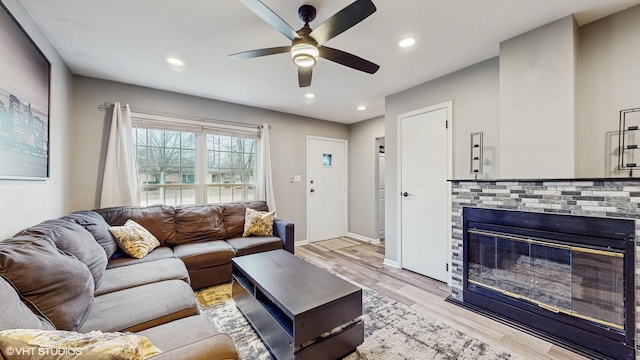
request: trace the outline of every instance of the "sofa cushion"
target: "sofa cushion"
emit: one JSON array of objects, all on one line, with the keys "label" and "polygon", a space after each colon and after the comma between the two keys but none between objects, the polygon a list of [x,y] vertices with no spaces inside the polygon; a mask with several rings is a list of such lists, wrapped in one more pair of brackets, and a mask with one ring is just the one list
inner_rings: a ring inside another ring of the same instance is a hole
[{"label": "sofa cushion", "polygon": [[175,256],[183,261],[189,270],[205,268],[230,263],[235,254],[234,250],[229,244],[222,240],[218,240],[216,241],[210,241],[178,245],[174,249]]},{"label": "sofa cushion", "polygon": [[166,205],[153,205],[155,206],[141,207],[136,206],[114,207],[94,210],[98,213],[112,226],[123,226],[127,220],[132,219],[146,229],[157,238],[162,245],[174,243],[176,234],[175,230],[174,207]]},{"label": "sofa cushion", "polygon": [[225,238],[234,238],[242,236],[244,229],[245,216],[247,207],[260,211],[269,211],[268,207],[265,201],[252,201],[248,202],[237,202],[225,204],[223,206],[223,211],[225,231]]},{"label": "sofa cushion", "polygon": [[76,330],[83,324],[90,310],[94,297],[94,282],[93,277],[87,266],[74,257],[65,254],[59,250],[51,239],[30,235],[23,235],[0,242],[0,275],[9,280],[24,298],[36,307],[59,330]]},{"label": "sofa cushion", "polygon": [[93,235],[94,238],[105,251],[107,258],[111,258],[118,248],[117,244],[111,233],[108,230],[110,226],[103,217],[94,211],[85,211],[77,211],[63,217],[62,219],[74,222],[82,226]]},{"label": "sofa cushion", "polygon": [[174,242],[167,245],[178,245],[183,243],[210,240],[221,240],[225,238],[225,230],[223,220],[222,206],[218,205],[189,205],[175,207],[176,237]]},{"label": "sofa cushion", "polygon": [[267,251],[282,249],[283,245],[281,238],[270,236],[265,236],[263,237],[243,237],[230,239],[226,240],[234,249],[237,255],[240,256]]},{"label": "sofa cushion", "polygon": [[51,219],[30,227],[20,232],[19,235],[29,235],[46,237],[53,240],[58,249],[62,250],[64,253],[72,255],[85,264],[91,272],[96,288],[101,283],[107,262],[107,257],[101,246],[97,243],[92,235],[82,226],[74,222],[61,219]]},{"label": "sofa cushion", "polygon": [[214,266],[198,269],[188,269],[190,278],[190,284],[193,290],[198,290],[207,287],[225,283],[230,283],[232,280],[232,263],[230,262],[225,264]]},{"label": "sofa cushion", "polygon": [[1,306],[0,313],[0,330],[21,328],[42,329],[55,329],[47,320],[43,315],[37,315],[24,303],[19,294],[13,286],[0,275],[0,302]]},{"label": "sofa cushion", "polygon": [[136,264],[148,262],[152,262],[157,260],[166,259],[170,259],[175,257],[173,252],[171,248],[164,246],[156,248],[146,256],[140,259],[134,258],[129,256],[123,252],[119,251],[114,254],[114,255],[109,261],[107,265],[107,269]]},{"label": "sofa cushion", "polygon": [[206,317],[202,316],[191,316],[151,328],[137,333],[146,337],[164,352],[153,358],[155,360],[178,359],[201,360],[230,360],[234,359],[239,360],[238,354],[232,338],[228,334],[220,333]]},{"label": "sofa cushion", "polygon": [[148,284],[110,293],[95,297],[94,304],[86,321],[78,331],[87,332],[95,330],[110,331],[130,331],[135,332],[188,316],[195,315],[199,312],[192,289],[186,282],[179,280],[169,280],[156,283]]},{"label": "sofa cushion", "polygon": [[[143,360],[148,359],[162,352],[150,342],[148,338],[140,335],[113,332],[108,334],[100,331],[94,331],[86,334],[75,332],[56,330],[18,329],[9,330],[0,331],[0,349],[24,349],[28,351],[30,360],[42,359],[73,360],[87,359],[102,360]],[[5,351],[2,358],[7,360],[24,358],[24,354],[19,354],[15,351]]]},{"label": "sofa cushion", "polygon": [[126,254],[138,259],[144,258],[147,254],[160,245],[159,240],[146,229],[131,219],[126,221],[123,226],[113,226],[108,229],[113,234],[120,249],[122,249]]},{"label": "sofa cushion", "polygon": [[100,287],[96,288],[95,295],[97,296],[112,292],[146,284],[168,280],[181,280],[189,283],[189,274],[184,264],[181,260],[174,258],[169,259],[164,259],[125,266],[107,269]]}]

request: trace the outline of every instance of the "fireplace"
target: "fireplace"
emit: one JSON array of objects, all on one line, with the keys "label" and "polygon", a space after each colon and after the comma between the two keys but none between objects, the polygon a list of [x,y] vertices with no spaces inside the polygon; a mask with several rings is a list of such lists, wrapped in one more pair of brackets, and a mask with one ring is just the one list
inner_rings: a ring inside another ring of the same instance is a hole
[{"label": "fireplace", "polygon": [[635,311],[634,248],[635,220],[593,217],[465,207],[463,211],[463,302],[474,307],[481,308],[488,314],[523,326],[593,357],[605,357],[617,359],[635,359]]}]

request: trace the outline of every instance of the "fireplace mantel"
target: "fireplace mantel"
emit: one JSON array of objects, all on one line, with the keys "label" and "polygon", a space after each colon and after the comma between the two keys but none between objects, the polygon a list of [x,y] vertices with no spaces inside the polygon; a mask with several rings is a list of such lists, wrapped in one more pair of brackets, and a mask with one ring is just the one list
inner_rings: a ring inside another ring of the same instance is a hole
[{"label": "fireplace mantel", "polygon": [[566,183],[593,182],[597,183],[610,182],[636,182],[640,183],[640,177],[624,177],[614,178],[608,177],[610,178],[547,178],[525,179],[449,179],[448,182],[459,183],[471,182],[492,183],[501,183],[510,182],[529,183],[533,182],[540,183]]}]

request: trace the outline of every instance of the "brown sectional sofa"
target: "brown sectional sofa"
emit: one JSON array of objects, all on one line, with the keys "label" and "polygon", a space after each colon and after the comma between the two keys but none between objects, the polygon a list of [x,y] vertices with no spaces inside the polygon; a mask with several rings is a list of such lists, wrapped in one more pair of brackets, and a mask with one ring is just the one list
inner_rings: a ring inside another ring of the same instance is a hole
[{"label": "brown sectional sofa", "polygon": [[[242,238],[246,207],[268,211],[265,201],[255,201],[218,205],[121,207],[75,212],[59,219],[49,220],[24,230],[12,238],[0,242],[0,330],[17,328],[53,329],[86,332],[94,330],[136,332],[146,336],[164,352],[153,358],[164,359],[238,359],[235,347],[229,335],[219,333],[205,317],[201,316],[192,290],[231,281],[231,257],[283,248],[293,253],[294,237],[294,224],[278,219],[274,221],[274,236]],[[124,224],[130,218],[147,228],[162,244],[142,259],[131,258],[120,251],[107,228]]]},{"label": "brown sectional sofa", "polygon": [[[151,258],[134,259],[125,255],[120,251],[115,251],[110,257],[108,268],[113,268],[134,263],[175,257],[183,261],[187,268],[193,290],[231,281],[231,257],[284,248],[293,254],[294,248],[294,224],[278,219],[274,220],[273,237],[242,237],[246,207],[261,211],[269,211],[264,201],[230,203],[222,205],[201,205],[173,206],[160,205],[145,207],[117,207],[94,210],[99,214],[112,226],[121,226],[129,219],[134,220],[152,233],[160,242],[162,246],[156,249],[150,254]],[[113,244],[108,244],[109,249],[113,248]]]}]

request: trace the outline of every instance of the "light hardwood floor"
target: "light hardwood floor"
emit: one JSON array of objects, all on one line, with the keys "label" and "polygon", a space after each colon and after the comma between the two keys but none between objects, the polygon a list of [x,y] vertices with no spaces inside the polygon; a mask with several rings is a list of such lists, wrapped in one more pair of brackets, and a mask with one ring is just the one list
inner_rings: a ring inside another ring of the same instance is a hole
[{"label": "light hardwood floor", "polygon": [[490,345],[523,359],[586,359],[586,358],[563,348],[445,301],[446,297],[450,295],[450,289],[446,284],[412,272],[383,265],[384,255],[384,244],[369,244],[346,238],[336,239],[296,247],[295,253],[318,266],[338,273],[366,287],[370,288],[411,307],[427,316],[438,320],[462,332],[470,335]]}]

